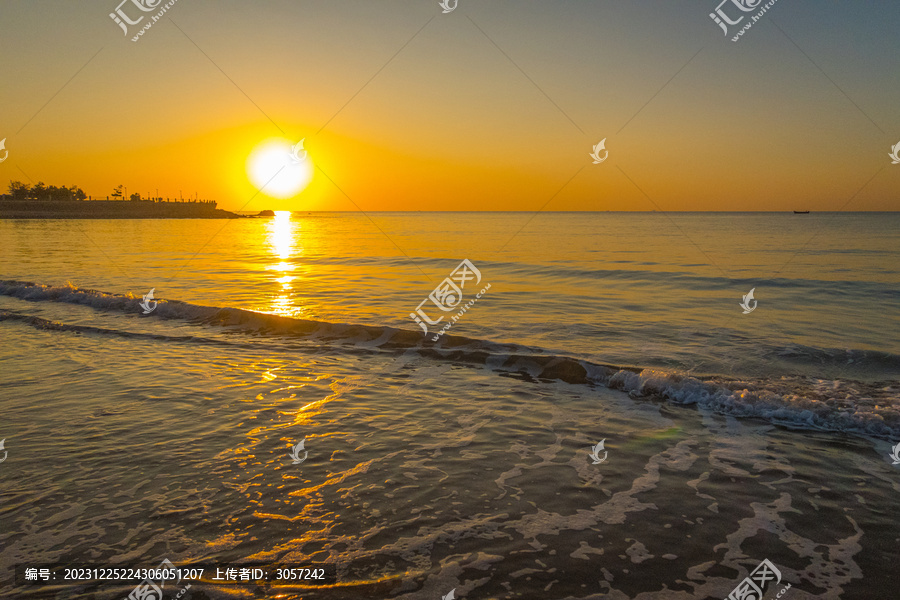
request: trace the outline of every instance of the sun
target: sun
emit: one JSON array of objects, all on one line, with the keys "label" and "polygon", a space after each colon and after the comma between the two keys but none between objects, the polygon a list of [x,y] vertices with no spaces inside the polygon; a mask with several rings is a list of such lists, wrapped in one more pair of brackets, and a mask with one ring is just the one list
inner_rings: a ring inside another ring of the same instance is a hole
[{"label": "sun", "polygon": [[312,179],[313,173],[312,159],[304,150],[298,147],[295,154],[294,149],[295,144],[285,138],[272,138],[257,145],[247,159],[247,173],[250,180],[264,195],[282,199],[293,197],[305,189]]}]

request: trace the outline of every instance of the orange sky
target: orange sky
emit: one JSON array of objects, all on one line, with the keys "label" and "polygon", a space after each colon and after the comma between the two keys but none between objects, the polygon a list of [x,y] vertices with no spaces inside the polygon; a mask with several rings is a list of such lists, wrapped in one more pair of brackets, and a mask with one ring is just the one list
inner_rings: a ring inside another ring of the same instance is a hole
[{"label": "orange sky", "polygon": [[[561,1],[554,10],[538,4],[466,2],[447,15],[434,3],[377,4],[358,2],[267,3],[265,7],[197,0],[179,2],[135,44],[108,17],[118,2],[89,9],[62,1],[5,3],[0,33],[14,57],[3,61],[0,97],[0,132],[10,156],[0,166],[0,187],[12,180],[81,186],[91,196],[106,196],[119,183],[140,194],[212,198],[229,210],[536,210],[546,204],[545,210],[899,210],[900,169],[887,155],[900,136],[900,57],[896,32],[900,12],[798,3],[773,8],[739,43],[731,43],[707,17],[712,8],[650,1],[637,7],[601,7]],[[316,169],[310,186],[290,199],[260,195],[247,176],[246,159],[259,143],[276,135],[292,142],[302,139]],[[610,158],[594,166],[588,152],[604,137]]]}]

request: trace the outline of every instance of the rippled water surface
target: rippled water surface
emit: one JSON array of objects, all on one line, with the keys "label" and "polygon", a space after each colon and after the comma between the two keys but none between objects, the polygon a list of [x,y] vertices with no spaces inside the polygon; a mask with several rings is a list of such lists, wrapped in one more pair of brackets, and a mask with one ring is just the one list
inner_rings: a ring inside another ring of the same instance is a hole
[{"label": "rippled water surface", "polygon": [[[898,216],[891,214],[773,215],[541,214],[371,214],[317,214],[234,221],[0,221],[0,430],[9,458],[0,464],[0,573],[27,562],[135,563],[244,562],[318,562],[336,565],[339,584],[322,590],[196,584],[188,598],[440,598],[455,589],[456,598],[723,598],[765,558],[779,567],[790,598],[887,598],[896,588],[900,533],[893,517],[900,472],[888,456],[899,432]],[[464,257],[471,260],[492,287],[436,345],[424,338],[409,314]],[[125,598],[133,586],[58,586],[47,598]],[[1,597],[40,597],[0,574]],[[137,303],[153,287],[160,307],[145,317]],[[759,304],[748,316],[737,305],[752,287]],[[593,465],[589,448],[605,439],[606,461]],[[293,465],[290,449],[304,438],[308,459]]]},{"label": "rippled water surface", "polygon": [[[453,329],[461,335],[542,347],[615,364],[668,366],[744,375],[801,373],[820,376],[882,377],[878,368],[853,356],[856,352],[900,354],[900,215],[896,213],[826,213],[806,215],[771,213],[589,213],[374,213],[368,217],[355,213],[281,214],[277,219],[217,220],[0,221],[0,264],[4,278],[59,285],[69,281],[81,287],[141,295],[154,287],[158,297],[216,306],[226,306],[327,321],[417,328],[408,315],[464,257],[473,261],[492,289]],[[759,309],[744,317],[738,303],[754,287]],[[895,377],[900,371],[896,362],[882,361]]]}]

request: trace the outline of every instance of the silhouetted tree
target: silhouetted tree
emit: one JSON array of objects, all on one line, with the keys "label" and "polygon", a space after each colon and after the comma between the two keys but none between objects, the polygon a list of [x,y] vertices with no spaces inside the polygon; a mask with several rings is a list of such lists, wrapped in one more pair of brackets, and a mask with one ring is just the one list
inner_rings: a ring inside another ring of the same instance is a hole
[{"label": "silhouetted tree", "polygon": [[136,202],[137,202],[141,200],[140,194],[136,193],[134,193],[130,195],[130,200]]},{"label": "silhouetted tree", "polygon": [[111,197],[115,198],[119,197],[124,199],[124,195],[125,191],[124,185],[120,185],[116,187],[111,195]]},{"label": "silhouetted tree", "polygon": [[45,199],[48,194],[48,189],[43,182],[39,181],[36,185],[32,186],[30,191],[29,198],[34,199]]},{"label": "silhouetted tree", "polygon": [[69,196],[69,190],[65,187],[49,186],[47,189],[47,193],[50,199],[54,201],[61,201],[68,200]]},{"label": "silhouetted tree", "polygon": [[86,193],[80,188],[74,185],[69,188],[70,196],[70,200],[84,201],[87,197]]},{"label": "silhouetted tree", "polygon": [[18,200],[24,200],[28,198],[31,189],[30,186],[19,181],[11,181],[9,185],[9,192],[13,199]]},{"label": "silhouetted tree", "polygon": [[33,187],[18,181],[11,181],[9,188],[10,195],[16,200],[44,200],[48,198],[55,201],[83,200],[88,197],[83,190],[76,186],[67,187],[45,186],[42,181]]}]

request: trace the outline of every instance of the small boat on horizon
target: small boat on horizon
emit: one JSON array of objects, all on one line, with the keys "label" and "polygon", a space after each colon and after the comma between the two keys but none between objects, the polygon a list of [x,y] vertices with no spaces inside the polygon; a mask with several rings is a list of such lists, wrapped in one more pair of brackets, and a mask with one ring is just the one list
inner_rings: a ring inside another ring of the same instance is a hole
[{"label": "small boat on horizon", "polygon": [[805,211],[798,211],[794,210],[793,213],[796,214],[809,214],[810,212],[809,210]]}]

